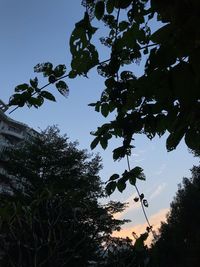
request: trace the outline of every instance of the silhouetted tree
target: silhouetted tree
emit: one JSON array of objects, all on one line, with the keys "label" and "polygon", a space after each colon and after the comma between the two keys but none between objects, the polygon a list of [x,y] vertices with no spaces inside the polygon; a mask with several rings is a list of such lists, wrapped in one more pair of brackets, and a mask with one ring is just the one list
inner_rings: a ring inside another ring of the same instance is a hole
[{"label": "silhouetted tree", "polygon": [[65,266],[89,266],[89,262],[101,262],[102,256],[104,249],[101,245],[106,244],[113,230],[119,230],[121,225],[126,221],[114,219],[113,214],[122,211],[126,205],[118,202],[111,202],[105,205],[100,205],[97,199],[105,196],[98,173],[101,167],[101,163],[99,155],[89,159],[89,156],[85,150],[79,150],[76,143],[68,142],[68,139],[59,135],[58,128],[50,128],[43,132],[37,137],[23,143],[17,147],[9,149],[4,156],[6,164],[5,166],[7,173],[4,178],[4,183],[11,189],[0,193],[0,231],[1,241],[0,250],[2,254],[0,261],[2,267],[31,267],[42,266],[46,267]]},{"label": "silhouetted tree", "polygon": [[152,262],[152,266],[157,267],[157,266],[162,267],[168,266],[175,267],[191,267],[189,266],[197,267],[199,266],[200,258],[200,227],[199,229],[200,221],[200,212],[199,214],[200,206],[200,166],[194,166],[191,171],[192,171],[192,177],[189,179],[184,177],[182,185],[179,185],[178,191],[171,205],[170,213],[168,214],[166,223],[162,223],[157,240],[155,240],[152,249],[152,253],[153,257]]}]

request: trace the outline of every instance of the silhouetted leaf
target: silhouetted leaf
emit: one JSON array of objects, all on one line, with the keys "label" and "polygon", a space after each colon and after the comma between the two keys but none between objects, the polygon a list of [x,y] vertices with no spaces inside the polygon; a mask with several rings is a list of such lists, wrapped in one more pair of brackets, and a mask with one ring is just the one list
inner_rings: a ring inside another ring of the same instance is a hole
[{"label": "silhouetted leaf", "polygon": [[105,189],[108,195],[111,195],[115,190],[117,185],[116,182],[112,181],[107,184]]},{"label": "silhouetted leaf", "polygon": [[187,130],[187,131],[185,135],[185,142],[188,147],[193,150],[197,149],[197,150],[199,149],[200,151],[200,131],[198,130],[196,130],[196,131],[192,129],[192,130],[191,129]]},{"label": "silhouetted leaf", "polygon": [[122,178],[118,180],[117,185],[117,189],[121,192],[123,192],[125,190],[126,186],[126,181]]},{"label": "silhouetted leaf", "polygon": [[99,137],[96,137],[92,142],[90,146],[92,150],[93,149],[98,145],[98,144],[100,140],[99,141]]},{"label": "silhouetted leaf", "polygon": [[107,117],[109,113],[109,105],[107,103],[103,103],[101,106],[101,112],[104,117]]},{"label": "silhouetted leaf", "polygon": [[118,174],[114,174],[108,179],[111,180],[115,180],[119,178],[120,176]]},{"label": "silhouetted leaf", "polygon": [[105,8],[105,5],[103,1],[98,1],[95,6],[95,13],[94,13],[96,18],[99,20],[103,17]]},{"label": "silhouetted leaf", "polygon": [[25,84],[21,84],[15,87],[15,92],[21,92],[27,90],[29,86],[28,84],[24,83]]},{"label": "silhouetted leaf", "polygon": [[55,75],[51,74],[49,77],[49,83],[55,83],[56,82],[56,78]]},{"label": "silhouetted leaf", "polygon": [[136,241],[134,245],[134,246],[136,250],[136,251],[140,251],[140,252],[145,250],[145,246],[144,242],[148,237],[148,232],[145,233],[140,235],[140,236]]},{"label": "silhouetted leaf", "polygon": [[138,196],[137,198],[136,196],[134,199],[135,202],[138,202],[139,200]]},{"label": "silhouetted leaf", "polygon": [[143,200],[144,198],[144,194],[142,194],[144,193],[140,194],[140,199]]},{"label": "silhouetted leaf", "polygon": [[112,2],[116,3],[115,4],[115,7],[118,8],[125,9],[126,8],[131,4],[132,0],[116,0]]},{"label": "silhouetted leaf", "polygon": [[100,143],[103,149],[105,150],[107,147],[108,143],[108,139],[106,137],[102,137],[100,140]]},{"label": "silhouetted leaf", "polygon": [[60,81],[56,83],[56,87],[61,94],[66,97],[69,95],[69,89],[67,85],[64,81]]},{"label": "silhouetted leaf", "polygon": [[30,79],[30,83],[33,88],[37,88],[38,84],[38,79],[36,76],[34,79]]},{"label": "silhouetted leaf", "polygon": [[183,137],[185,133],[185,129],[183,128],[181,129],[177,129],[168,136],[166,143],[167,150],[170,151],[174,150],[177,146]]},{"label": "silhouetted leaf", "polygon": [[37,73],[43,72],[44,77],[49,76],[53,73],[53,64],[49,62],[45,62],[47,63],[43,63],[37,64],[34,68],[34,72],[39,72]]},{"label": "silhouetted leaf", "polygon": [[143,205],[146,207],[148,207],[148,203],[146,199],[143,199]]},{"label": "silhouetted leaf", "polygon": [[56,101],[55,97],[50,93],[47,91],[42,91],[40,92],[40,96],[41,96],[51,101]]},{"label": "silhouetted leaf", "polygon": [[64,75],[66,71],[66,66],[63,64],[59,64],[61,65],[56,66],[54,70],[53,71],[53,72],[56,77],[60,77]]},{"label": "silhouetted leaf", "polygon": [[106,4],[106,9],[109,15],[110,14],[113,12],[114,8],[115,1],[113,0],[108,0]]}]

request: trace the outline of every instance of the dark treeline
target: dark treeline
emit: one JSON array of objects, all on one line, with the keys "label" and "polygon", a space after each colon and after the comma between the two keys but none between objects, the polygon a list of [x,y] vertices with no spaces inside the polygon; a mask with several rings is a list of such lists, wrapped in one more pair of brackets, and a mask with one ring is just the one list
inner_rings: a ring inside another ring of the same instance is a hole
[{"label": "dark treeline", "polygon": [[167,222],[162,224],[159,232],[150,249],[143,244],[147,236],[146,232],[134,242],[130,238],[125,239],[112,237],[112,232],[121,228],[127,221],[114,219],[114,214],[125,210],[126,204],[111,201],[103,205],[99,203],[100,199],[106,197],[98,172],[101,168],[101,160],[99,156],[90,157],[85,150],[79,150],[76,143],[69,142],[67,136],[60,136],[59,131],[56,127],[50,127],[39,135],[14,147],[10,147],[1,157],[6,173],[1,175],[0,212],[1,223],[0,228],[1,241],[0,246],[0,262],[2,267],[79,266],[136,266],[162,267],[173,266],[180,267],[198,266],[200,258],[200,250],[199,246],[200,236],[199,226],[200,222],[199,210],[200,206],[200,167],[192,167],[192,178],[184,178],[172,203],[170,211],[167,217]]},{"label": "dark treeline", "polygon": [[[1,256],[0,263],[2,267],[23,267],[78,266],[129,266],[136,266],[144,258],[139,256],[130,239],[112,238],[112,232],[120,229],[127,220],[118,220],[114,218],[114,214],[125,210],[126,204],[111,201],[103,205],[99,203],[100,199],[106,197],[98,172],[101,168],[101,160],[99,156],[90,157],[86,150],[79,150],[76,143],[69,142],[68,137],[59,135],[59,130],[55,127],[50,127],[39,135],[14,147],[10,147],[1,157],[1,161],[4,165],[5,174],[1,174],[0,215],[1,220],[0,229],[1,242],[0,247]],[[144,246],[140,253],[145,255],[146,251]]]}]

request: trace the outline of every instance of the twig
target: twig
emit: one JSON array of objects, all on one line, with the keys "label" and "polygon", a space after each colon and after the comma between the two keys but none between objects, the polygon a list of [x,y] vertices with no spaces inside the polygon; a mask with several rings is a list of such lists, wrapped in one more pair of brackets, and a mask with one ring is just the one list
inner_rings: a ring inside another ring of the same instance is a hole
[{"label": "twig", "polygon": [[[39,91],[39,92],[43,90],[45,88],[52,84],[52,82],[51,84],[50,82],[46,84],[42,87],[38,89]],[[56,82],[69,76],[68,74],[66,75],[65,75],[57,79],[56,79],[55,83]],[[16,107],[12,110],[8,113],[10,114],[12,113],[19,108],[19,106]],[[31,97],[38,93],[38,92],[35,91],[32,95],[31,93]]]},{"label": "twig", "polygon": [[[134,185],[139,198],[142,210],[146,221],[153,236],[155,239],[155,235],[152,229],[152,227],[150,223],[147,215],[145,210],[143,202],[140,196],[140,192],[136,184]],[[129,157],[127,154],[127,158],[128,170],[131,171],[129,159]]]}]

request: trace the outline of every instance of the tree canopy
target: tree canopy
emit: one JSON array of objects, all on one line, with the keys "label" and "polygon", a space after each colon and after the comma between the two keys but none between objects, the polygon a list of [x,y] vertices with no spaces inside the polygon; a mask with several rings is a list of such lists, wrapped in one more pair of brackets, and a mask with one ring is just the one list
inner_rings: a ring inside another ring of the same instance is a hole
[{"label": "tree canopy", "polygon": [[157,239],[154,242],[152,249],[152,266],[160,266],[164,267],[167,266],[178,267],[199,266],[200,256],[200,247],[199,249],[200,235],[199,227],[200,221],[199,211],[200,205],[200,166],[196,167],[196,166],[192,168],[192,178],[184,178],[182,185],[179,186],[176,196],[171,204],[171,208],[169,214],[168,214],[166,223],[162,223]]},{"label": "tree canopy", "polygon": [[69,142],[67,138],[60,136],[57,128],[53,127],[46,130],[37,137],[22,143],[15,148],[11,147],[3,156],[6,173],[5,175],[1,174],[1,185],[7,190],[1,190],[0,195],[0,234],[1,238],[0,251],[1,254],[0,261],[2,267],[12,266],[31,266],[89,266],[89,261],[103,261],[102,255],[107,245],[112,239],[111,233],[119,229],[127,220],[118,220],[113,217],[115,213],[123,211],[126,205],[119,202],[110,202],[104,205],[99,203],[99,198],[105,196],[98,173],[101,167],[101,162],[99,156],[90,158],[85,150],[79,150],[76,143]]}]

